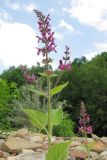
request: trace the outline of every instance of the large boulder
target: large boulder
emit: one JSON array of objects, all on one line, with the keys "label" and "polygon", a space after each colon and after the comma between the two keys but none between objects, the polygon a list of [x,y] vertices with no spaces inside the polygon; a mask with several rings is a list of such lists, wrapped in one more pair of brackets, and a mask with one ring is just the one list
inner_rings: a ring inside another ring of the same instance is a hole
[{"label": "large boulder", "polygon": [[35,150],[41,147],[43,145],[32,142],[29,141],[18,137],[11,137],[9,136],[5,143],[2,145],[2,150],[3,150],[10,153],[19,153],[23,150],[21,149],[31,149]]}]

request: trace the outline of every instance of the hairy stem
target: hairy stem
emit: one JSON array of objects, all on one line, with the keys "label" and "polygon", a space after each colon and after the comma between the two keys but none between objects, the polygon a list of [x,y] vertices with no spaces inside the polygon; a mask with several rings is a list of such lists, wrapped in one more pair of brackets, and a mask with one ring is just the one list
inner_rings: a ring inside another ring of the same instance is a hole
[{"label": "hairy stem", "polygon": [[48,100],[47,102],[48,114],[48,143],[50,149],[51,146],[51,136],[52,132],[51,125],[51,101],[50,88],[50,76],[48,74],[49,67],[48,62],[48,53],[46,53],[46,59],[47,63],[46,64],[47,78],[47,83],[48,97],[47,101]]}]

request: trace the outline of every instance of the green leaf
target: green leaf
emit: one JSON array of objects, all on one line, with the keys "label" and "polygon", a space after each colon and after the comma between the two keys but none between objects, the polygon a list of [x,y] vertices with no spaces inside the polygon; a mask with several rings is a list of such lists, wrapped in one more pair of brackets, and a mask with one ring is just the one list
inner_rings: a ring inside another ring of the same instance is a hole
[{"label": "green leaf", "polygon": [[69,153],[69,146],[71,142],[69,141],[70,142],[66,142],[53,145],[48,151],[47,155],[46,156],[46,160],[67,160]]},{"label": "green leaf", "polygon": [[68,84],[68,82],[65,83],[61,85],[59,85],[55,87],[53,89],[52,88],[50,92],[52,96],[62,91]]},{"label": "green leaf", "polygon": [[59,109],[52,109],[51,112],[51,124],[54,125],[58,125],[62,122],[63,118],[63,112],[61,107],[57,108]]},{"label": "green leaf", "polygon": [[47,74],[45,73],[40,73],[38,74],[44,77],[47,77]]},{"label": "green leaf", "polygon": [[39,91],[32,88],[30,88],[28,89],[34,93],[38,94],[39,96],[43,96],[47,98],[47,94],[46,96],[45,92]]},{"label": "green leaf", "polygon": [[[41,76],[46,77],[48,76],[46,73],[39,73]],[[55,74],[51,74],[53,75],[49,75],[50,77],[54,77],[59,76]]]},{"label": "green leaf", "polygon": [[47,114],[33,109],[23,109],[23,111],[27,114],[32,125],[40,129],[45,129],[46,131],[46,127],[45,127],[47,124]]}]

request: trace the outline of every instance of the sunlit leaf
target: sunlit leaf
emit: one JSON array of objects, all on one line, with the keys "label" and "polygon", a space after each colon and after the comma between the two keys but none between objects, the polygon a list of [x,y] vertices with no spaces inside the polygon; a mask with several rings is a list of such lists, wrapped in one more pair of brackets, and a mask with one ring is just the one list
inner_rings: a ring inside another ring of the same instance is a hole
[{"label": "sunlit leaf", "polygon": [[[46,73],[40,73],[38,74],[44,77],[47,77],[48,75]],[[51,74],[50,76],[49,74],[50,77],[54,77],[59,76],[55,74]]]},{"label": "sunlit leaf", "polygon": [[37,95],[47,97],[46,93],[41,91],[35,90],[37,89],[30,88],[28,89],[34,93],[39,94]]},{"label": "sunlit leaf", "polygon": [[52,88],[50,92],[52,96],[62,91],[68,84],[68,82],[65,83],[61,85],[59,85],[55,87],[53,89]]},{"label": "sunlit leaf", "polygon": [[68,159],[69,151],[69,146],[71,142],[63,142],[65,143],[61,143],[53,145],[48,151],[47,155],[46,156],[46,160],[67,160]]},{"label": "sunlit leaf", "polygon": [[45,127],[47,124],[47,114],[33,109],[23,109],[23,111],[27,114],[32,125],[40,129],[45,129],[46,131],[46,127]]},{"label": "sunlit leaf", "polygon": [[54,125],[58,125],[62,122],[63,118],[63,112],[61,107],[57,108],[59,109],[52,109],[51,112],[51,124]]}]

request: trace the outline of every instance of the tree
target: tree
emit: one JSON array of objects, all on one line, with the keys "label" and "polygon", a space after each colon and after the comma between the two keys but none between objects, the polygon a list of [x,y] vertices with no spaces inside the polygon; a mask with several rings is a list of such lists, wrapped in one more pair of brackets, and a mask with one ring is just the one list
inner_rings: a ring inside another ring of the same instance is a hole
[{"label": "tree", "polygon": [[3,72],[0,77],[5,80],[9,83],[14,82],[16,83],[18,87],[25,83],[25,81],[22,75],[21,71],[19,67],[11,66],[13,67],[11,67]]},{"label": "tree", "polygon": [[75,59],[72,65],[72,71],[68,73],[65,72],[63,77],[62,80],[63,82],[69,79],[69,84],[65,90],[60,94],[60,100],[64,100],[65,99],[67,103],[64,106],[64,110],[68,112],[73,120],[77,121],[79,117],[79,113],[80,105],[81,101],[85,102],[87,109],[90,114],[92,118],[94,128],[94,132],[98,134],[99,135],[106,135],[107,125],[107,100],[107,54],[106,52],[105,52],[100,55],[97,56],[90,61],[89,62],[81,63],[77,61],[75,63]]}]

